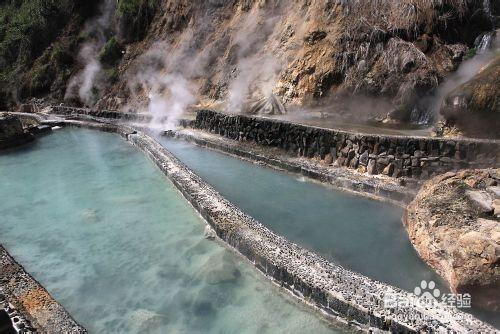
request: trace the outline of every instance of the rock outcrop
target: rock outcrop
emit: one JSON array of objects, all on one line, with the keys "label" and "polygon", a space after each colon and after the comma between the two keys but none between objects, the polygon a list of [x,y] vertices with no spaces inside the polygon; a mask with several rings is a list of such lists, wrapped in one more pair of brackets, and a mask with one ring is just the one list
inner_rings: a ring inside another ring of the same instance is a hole
[{"label": "rock outcrop", "polygon": [[500,168],[481,170],[467,170],[455,173],[450,172],[436,177],[425,183],[413,202],[409,204],[404,220],[410,239],[420,256],[440,274],[450,285],[454,292],[472,294],[472,305],[500,312]]},{"label": "rock outcrop", "polygon": [[31,134],[24,130],[20,119],[14,116],[10,115],[6,115],[4,116],[0,115],[0,149],[5,149],[22,145],[31,141],[35,139]]},{"label": "rock outcrop", "polygon": [[[165,0],[160,1],[130,0],[126,1],[100,0],[70,2],[53,10],[44,2],[27,0],[25,6],[17,1],[6,1],[0,5],[0,11],[5,17],[12,16],[0,37],[0,109],[9,110],[17,103],[37,96],[57,104],[63,100],[69,104],[117,110],[142,112],[171,105],[180,111],[197,102],[203,106],[237,112],[244,108],[249,96],[263,98],[250,112],[281,114],[288,110],[327,106],[328,113],[348,121],[384,120],[389,123],[426,123],[431,121],[435,113],[430,111],[435,90],[473,52],[476,39],[496,28],[500,11],[495,1],[415,0],[354,1],[350,0],[306,1],[259,0],[209,1]],[[274,94],[277,99],[266,99]]]}]

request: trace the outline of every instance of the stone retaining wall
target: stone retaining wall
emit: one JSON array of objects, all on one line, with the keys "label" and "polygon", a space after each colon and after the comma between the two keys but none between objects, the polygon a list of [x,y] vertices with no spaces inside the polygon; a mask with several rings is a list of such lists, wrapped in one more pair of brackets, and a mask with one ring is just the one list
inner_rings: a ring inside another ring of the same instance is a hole
[{"label": "stone retaining wall", "polygon": [[252,141],[264,146],[278,147],[292,154],[309,158],[318,157],[335,166],[345,166],[372,174],[382,174],[394,177],[410,177],[420,179],[426,179],[433,175],[440,174],[447,171],[468,168],[500,167],[500,141],[465,139],[451,139],[361,134],[309,126],[265,118],[226,114],[207,110],[202,110],[197,113],[196,120],[190,124],[199,129],[212,132],[231,139],[243,141]]},{"label": "stone retaining wall", "polygon": [[79,116],[84,115],[88,116],[105,118],[110,119],[119,119],[131,121],[146,122],[150,122],[152,119],[151,115],[147,114],[131,113],[107,110],[101,110],[85,108],[80,108],[64,106],[52,106],[52,113],[59,115],[70,116]]},{"label": "stone retaining wall", "polygon": [[[217,137],[218,140],[212,140],[204,131],[195,131],[191,130],[190,132],[176,131],[166,131],[163,135],[191,142],[199,146],[214,150],[262,165],[279,170],[299,174],[304,176],[333,186],[339,189],[377,200],[388,201],[394,204],[404,207],[414,198],[417,188],[417,183],[401,185],[398,181],[394,179],[373,177],[360,174],[354,171],[342,168],[329,168],[313,161],[296,161],[296,159],[284,156],[277,156],[269,153],[248,148],[244,143],[232,141],[229,141],[224,138]],[[200,132],[206,136],[198,136]]]}]

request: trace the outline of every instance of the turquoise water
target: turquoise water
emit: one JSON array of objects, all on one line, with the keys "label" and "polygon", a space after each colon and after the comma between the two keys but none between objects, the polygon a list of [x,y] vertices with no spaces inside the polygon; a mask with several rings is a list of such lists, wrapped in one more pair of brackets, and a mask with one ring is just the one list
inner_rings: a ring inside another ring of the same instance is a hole
[{"label": "turquoise water", "polygon": [[328,260],[380,281],[386,282],[411,292],[423,280],[434,280],[443,291],[447,289],[438,275],[421,260],[411,244],[401,221],[402,211],[399,207],[330,189],[322,185],[305,181],[300,178],[234,158],[212,150],[204,149],[183,141],[161,138],[161,142],[182,161],[210,184],[230,201],[271,229],[297,243],[320,254]]},{"label": "turquoise water", "polygon": [[203,238],[203,224],[193,210],[161,173],[142,153],[115,135],[80,129],[61,129],[50,135],[40,138],[35,144],[14,152],[0,155],[0,173],[2,180],[0,191],[0,241],[11,253],[73,316],[77,321],[94,333],[329,333],[338,331],[279,291],[248,264],[215,242]]}]

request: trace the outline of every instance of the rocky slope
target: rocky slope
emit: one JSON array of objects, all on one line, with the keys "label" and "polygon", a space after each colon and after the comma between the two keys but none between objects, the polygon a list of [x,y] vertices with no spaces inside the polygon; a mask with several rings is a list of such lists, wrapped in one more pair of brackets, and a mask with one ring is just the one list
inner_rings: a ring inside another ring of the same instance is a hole
[{"label": "rocky slope", "polygon": [[405,218],[405,223],[410,239],[421,257],[439,273],[450,285],[454,292],[472,293],[472,304],[490,310],[500,311],[500,234],[500,168],[489,170],[467,170],[456,173],[448,173],[434,178],[426,182],[412,203],[408,206]]},{"label": "rocky slope", "polygon": [[[79,10],[80,3],[68,8],[66,17],[51,30],[51,35],[21,68],[9,77],[10,84],[2,81],[3,100],[0,107],[34,96],[50,97],[58,102],[63,98],[75,104],[95,104],[107,108],[157,111],[168,105],[178,113],[196,102],[235,111],[273,93],[288,106],[325,104],[332,113],[342,112],[364,119],[389,114],[387,120],[396,122],[425,121],[429,118],[430,95],[446,77],[458,67],[480,34],[494,29],[500,8],[496,1],[462,0],[405,0],[396,2],[387,0],[369,1],[334,0],[216,0],[204,1],[170,0],[155,1],[145,0],[102,0],[98,8],[95,1],[89,2],[85,10]],[[359,107],[358,97],[369,97],[365,107]],[[50,0],[25,0],[24,3],[50,3]],[[371,103],[375,96],[378,103]]]}]

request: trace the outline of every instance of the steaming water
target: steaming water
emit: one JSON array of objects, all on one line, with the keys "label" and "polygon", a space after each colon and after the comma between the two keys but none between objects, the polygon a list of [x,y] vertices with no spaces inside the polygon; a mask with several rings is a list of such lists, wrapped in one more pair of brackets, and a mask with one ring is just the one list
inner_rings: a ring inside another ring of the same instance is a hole
[{"label": "steaming water", "polygon": [[188,204],[143,154],[115,135],[78,129],[62,129],[41,139],[33,146],[0,156],[0,173],[2,177],[0,194],[0,240],[19,262],[83,325],[95,333],[246,333],[317,333],[336,332],[317,317],[293,302],[247,264],[216,243],[203,238],[203,224]]},{"label": "steaming water", "polygon": [[[395,206],[342,192],[333,190],[318,184],[306,182],[290,175],[244,161],[213,151],[197,147],[187,142],[162,138],[161,141],[168,149],[230,201],[274,231],[307,248],[316,251],[327,259],[373,278],[411,291],[423,280],[433,280],[439,284],[441,280],[418,256],[411,244],[401,221],[402,210]],[[446,290],[441,283],[440,288]]]}]

